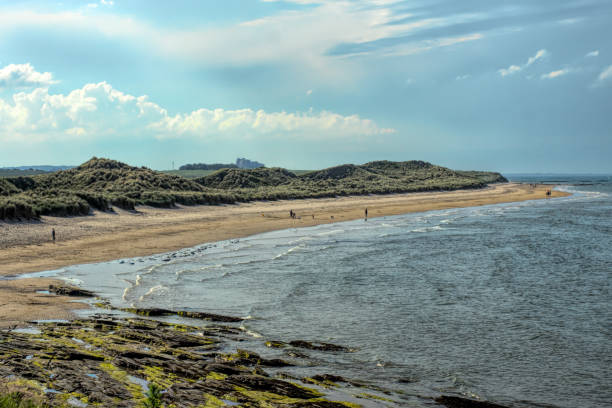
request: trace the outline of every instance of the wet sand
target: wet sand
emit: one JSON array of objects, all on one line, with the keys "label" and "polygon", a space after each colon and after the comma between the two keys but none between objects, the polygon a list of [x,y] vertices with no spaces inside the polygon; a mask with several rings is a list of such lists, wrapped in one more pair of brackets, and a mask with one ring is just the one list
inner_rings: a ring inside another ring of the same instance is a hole
[{"label": "wet sand", "polygon": [[[504,183],[477,190],[348,197],[337,198],[245,203],[233,205],[180,207],[172,209],[140,207],[134,212],[117,210],[113,213],[96,212],[91,216],[66,218],[44,217],[38,222],[0,222],[0,276],[15,275],[31,272],[50,270],[76,264],[100,262],[126,257],[145,256],[197,245],[203,243],[243,237],[268,231],[345,221],[363,218],[366,207],[370,218],[416,212],[538,199],[544,199],[550,186]],[[0,287],[0,326],[33,318],[64,318],[75,305],[55,296],[36,296],[36,290],[46,289],[50,283],[42,280],[19,280],[2,283]],[[552,197],[567,196],[564,192],[552,191]],[[56,230],[56,243],[51,240],[51,228]],[[289,217],[290,209],[297,214],[296,220]]]}]

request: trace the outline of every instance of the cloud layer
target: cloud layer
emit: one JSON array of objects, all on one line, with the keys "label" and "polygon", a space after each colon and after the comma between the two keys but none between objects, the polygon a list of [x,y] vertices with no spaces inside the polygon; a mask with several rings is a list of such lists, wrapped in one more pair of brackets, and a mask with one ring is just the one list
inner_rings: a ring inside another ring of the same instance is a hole
[{"label": "cloud layer", "polygon": [[33,142],[50,140],[87,139],[112,140],[126,138],[192,138],[204,140],[247,140],[255,137],[259,140],[272,139],[324,140],[365,138],[394,132],[393,129],[380,128],[371,120],[354,115],[345,116],[328,111],[286,112],[268,112],[250,109],[227,110],[221,109],[200,109],[187,113],[171,115],[159,105],[148,100],[147,96],[133,96],[115,89],[105,81],[95,84],[88,84],[67,94],[50,94],[47,88],[37,88],[29,92],[20,92],[13,95],[11,101],[0,100],[0,141],[14,141]]}]

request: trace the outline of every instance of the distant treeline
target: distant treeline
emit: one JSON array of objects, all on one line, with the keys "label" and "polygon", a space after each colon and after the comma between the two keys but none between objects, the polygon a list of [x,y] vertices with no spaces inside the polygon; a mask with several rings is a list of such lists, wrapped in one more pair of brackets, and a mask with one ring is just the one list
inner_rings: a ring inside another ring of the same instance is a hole
[{"label": "distant treeline", "polygon": [[402,193],[409,192],[451,190],[466,188],[481,188],[490,183],[508,181],[498,173],[456,171],[421,161],[392,162],[379,161],[358,165],[347,164],[297,175],[285,169],[260,167],[253,169],[223,168],[207,176],[191,180],[183,177],[157,172],[144,167],[135,167],[112,160],[95,158],[73,169],[25,177],[0,178],[0,219],[34,219],[44,215],[64,216],[89,214],[92,209],[110,211],[115,207],[132,210],[138,205],[148,205],[158,207],[171,207],[175,205],[216,204],[268,200],[333,197],[351,195]]},{"label": "distant treeline", "polygon": [[228,164],[216,163],[212,164],[198,163],[188,164],[180,166],[178,170],[219,170],[225,168],[239,168],[234,164]]}]

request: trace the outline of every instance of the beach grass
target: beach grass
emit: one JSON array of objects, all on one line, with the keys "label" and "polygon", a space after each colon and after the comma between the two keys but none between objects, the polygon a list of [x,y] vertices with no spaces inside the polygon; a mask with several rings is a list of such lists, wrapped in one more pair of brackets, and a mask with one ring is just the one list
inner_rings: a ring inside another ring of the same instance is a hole
[{"label": "beach grass", "polygon": [[113,206],[133,211],[138,205],[169,208],[178,204],[187,205],[205,204],[210,205],[238,203],[242,202],[335,197],[342,196],[452,190],[484,187],[489,183],[507,181],[499,173],[477,172],[461,172],[419,161],[397,162],[381,161],[358,165],[348,164],[321,170],[296,173],[281,168],[221,169],[213,172],[207,171],[205,176],[190,179],[179,175],[159,172],[143,167],[134,167],[114,160],[94,158],[73,169],[31,176],[0,178],[0,219],[36,219],[43,215],[62,216],[88,215],[92,209],[111,211]]}]

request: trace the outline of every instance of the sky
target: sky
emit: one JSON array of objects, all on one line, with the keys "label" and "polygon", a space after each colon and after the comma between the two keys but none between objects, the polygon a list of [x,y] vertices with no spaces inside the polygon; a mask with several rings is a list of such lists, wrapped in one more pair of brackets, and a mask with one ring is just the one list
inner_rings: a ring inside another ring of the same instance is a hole
[{"label": "sky", "polygon": [[608,0],[215,0],[150,1],[146,0],[43,0],[0,1],[0,167],[43,164],[76,165],[94,156],[111,158],[135,165],[164,170],[187,163],[233,162],[238,156],[289,169],[316,169],[344,163],[363,163],[374,160],[422,160],[457,169],[493,170],[508,173],[612,173],[612,2]]}]

